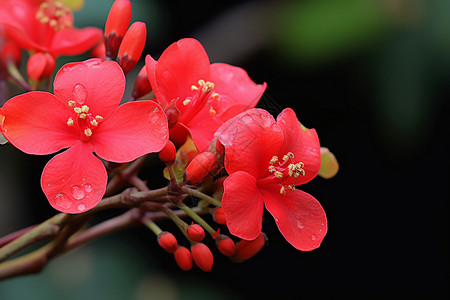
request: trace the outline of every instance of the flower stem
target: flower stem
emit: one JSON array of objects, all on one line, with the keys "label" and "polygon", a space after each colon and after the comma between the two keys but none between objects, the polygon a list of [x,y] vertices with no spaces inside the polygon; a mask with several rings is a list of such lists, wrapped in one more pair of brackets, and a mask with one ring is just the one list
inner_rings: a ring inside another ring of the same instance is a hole
[{"label": "flower stem", "polygon": [[158,236],[162,231],[162,229],[154,222],[151,219],[147,218],[143,218],[142,223],[146,226],[152,231],[153,231],[156,236]]},{"label": "flower stem", "polygon": [[223,204],[219,201],[197,190],[185,187],[184,188],[183,186],[182,191],[192,196],[194,196],[204,200],[213,205],[217,207],[221,207],[222,205]]},{"label": "flower stem", "polygon": [[182,210],[191,218],[200,225],[211,234],[212,237],[217,231],[218,230],[215,230],[199,215],[195,212],[189,207],[186,204],[182,203],[177,206]]}]

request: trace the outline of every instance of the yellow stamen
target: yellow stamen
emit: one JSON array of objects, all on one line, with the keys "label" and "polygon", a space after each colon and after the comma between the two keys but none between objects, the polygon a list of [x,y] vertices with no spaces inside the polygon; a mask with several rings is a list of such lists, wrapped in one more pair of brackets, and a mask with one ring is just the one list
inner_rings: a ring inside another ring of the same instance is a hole
[{"label": "yellow stamen", "polygon": [[74,112],[78,114],[80,114],[82,111],[83,110],[79,107],[74,107]]},{"label": "yellow stamen", "polygon": [[220,95],[216,93],[214,93],[213,95],[212,93],[212,98],[215,100],[219,100]]},{"label": "yellow stamen", "polygon": [[216,112],[213,108],[210,108],[210,112],[209,110],[211,116],[213,116],[217,113]]},{"label": "yellow stamen", "polygon": [[97,120],[93,119],[95,120],[91,120],[91,122],[90,122],[92,126],[98,126],[98,124]]},{"label": "yellow stamen", "polygon": [[283,176],[283,173],[279,171],[275,171],[274,173],[275,177],[280,178],[280,180]]},{"label": "yellow stamen", "polygon": [[183,105],[186,106],[192,101],[189,99],[187,99],[183,101]]},{"label": "yellow stamen", "polygon": [[194,85],[192,85],[191,88],[191,90],[195,91],[193,90],[197,91],[198,89],[198,87]]},{"label": "yellow stamen", "polygon": [[76,103],[76,101],[70,100],[72,101],[68,101],[68,105],[71,107],[75,107]]},{"label": "yellow stamen", "polygon": [[87,116],[86,113],[81,113],[79,116],[80,119],[86,119]]},{"label": "yellow stamen", "polygon": [[282,186],[280,189],[280,194],[285,195],[286,193],[286,191],[284,187]]},{"label": "yellow stamen", "polygon": [[275,173],[276,169],[272,164],[270,167],[269,165],[269,172],[273,173],[274,171]]},{"label": "yellow stamen", "polygon": [[277,156],[273,156],[271,160],[270,159],[270,164],[274,164],[278,161],[278,157]]},{"label": "yellow stamen", "polygon": [[74,122],[72,118],[69,118],[67,122],[68,127],[69,126],[73,126]]},{"label": "yellow stamen", "polygon": [[84,130],[84,134],[88,137],[89,137],[93,134],[92,133],[91,129],[88,128]]},{"label": "yellow stamen", "polygon": [[86,105],[84,105],[81,107],[81,111],[84,113],[88,113],[89,111],[89,107]]},{"label": "yellow stamen", "polygon": [[99,115],[98,115],[94,118],[98,121],[103,120],[103,117]]}]

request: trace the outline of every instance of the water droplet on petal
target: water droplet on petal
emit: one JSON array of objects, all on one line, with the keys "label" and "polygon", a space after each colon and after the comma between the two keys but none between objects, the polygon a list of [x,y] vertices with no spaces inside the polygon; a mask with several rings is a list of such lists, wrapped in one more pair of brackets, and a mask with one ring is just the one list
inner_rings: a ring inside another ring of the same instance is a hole
[{"label": "water droplet on petal", "polygon": [[313,234],[311,237],[312,240],[316,240],[317,239],[316,235]]},{"label": "water droplet on petal", "polygon": [[87,183],[82,187],[84,187],[84,191],[88,193],[92,191],[92,185],[88,183]]},{"label": "water droplet on petal", "polygon": [[74,99],[78,104],[84,104],[85,101],[87,97],[87,92],[86,88],[82,85],[80,84],[76,84],[72,92]]},{"label": "water droplet on petal", "polygon": [[82,203],[78,205],[77,208],[79,211],[84,211],[86,208],[85,204]]},{"label": "water droplet on petal", "polygon": [[297,222],[297,226],[299,229],[303,229],[304,227],[304,226],[298,219]]},{"label": "water droplet on petal", "polygon": [[153,112],[155,112],[153,113],[159,112],[159,108],[154,108]]},{"label": "water droplet on petal", "polygon": [[58,193],[60,194],[55,195],[54,200],[55,198],[55,203],[56,205],[65,209],[69,209],[73,202],[67,197],[68,196],[62,193]]},{"label": "water droplet on petal", "polygon": [[80,186],[74,185],[73,187],[72,185],[71,192],[72,196],[76,199],[79,200],[83,199],[85,196],[85,191]]}]

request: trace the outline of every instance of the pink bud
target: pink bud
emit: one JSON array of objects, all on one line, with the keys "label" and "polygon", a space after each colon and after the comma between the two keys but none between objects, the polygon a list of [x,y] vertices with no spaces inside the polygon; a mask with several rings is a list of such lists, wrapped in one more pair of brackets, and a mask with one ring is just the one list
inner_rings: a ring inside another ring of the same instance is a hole
[{"label": "pink bud", "polygon": [[146,70],[146,69],[145,65],[140,71],[136,79],[132,93],[132,97],[136,100],[152,91],[152,88],[149,81]]},{"label": "pink bud", "polygon": [[105,44],[106,56],[111,58],[115,58],[120,45],[123,38],[127,30],[129,24],[131,20],[132,10],[131,2],[128,0],[116,0],[113,4],[109,13],[108,16],[105,27]]},{"label": "pink bud", "polygon": [[164,147],[159,153],[159,157],[161,161],[165,163],[167,165],[172,165],[174,162],[176,158],[176,149],[174,144],[173,144],[169,139],[167,143]]},{"label": "pink bud", "polygon": [[239,241],[236,245],[236,251],[234,255],[229,258],[234,262],[242,262],[249,259],[250,258],[257,254],[262,248],[265,244],[267,240],[267,237],[262,231],[259,236],[256,239],[252,240],[243,240]]},{"label": "pink bud", "polygon": [[126,75],[137,63],[141,55],[145,45],[147,36],[147,32],[145,23],[141,22],[134,22],[130,27],[126,33],[124,37],[120,46],[117,59],[119,64],[122,68]]},{"label": "pink bud", "polygon": [[236,250],[236,246],[234,242],[231,238],[226,235],[220,234],[216,239],[216,245],[219,250],[222,254],[226,256],[230,256],[234,255]]},{"label": "pink bud", "polygon": [[191,247],[191,249],[192,257],[196,265],[202,270],[206,272],[208,272],[212,269],[213,263],[213,256],[210,250],[205,244],[201,243],[193,243]]},{"label": "pink bud", "polygon": [[30,57],[27,63],[27,73],[29,78],[36,79],[44,79],[49,77],[53,72],[55,68],[55,60],[53,56],[49,53],[37,52]]},{"label": "pink bud", "polygon": [[200,225],[196,224],[193,224],[189,226],[187,230],[187,235],[188,233],[189,238],[196,242],[198,242],[204,239],[205,235],[205,233],[203,229]]},{"label": "pink bud", "polygon": [[174,253],[177,250],[178,246],[176,238],[170,232],[164,231],[157,236],[158,245],[159,244],[166,252],[170,253]]},{"label": "pink bud", "polygon": [[182,246],[178,246],[177,250],[174,252],[174,256],[175,260],[178,265],[182,270],[186,271],[190,270],[193,266],[192,254],[191,253],[187,248]]},{"label": "pink bud", "polygon": [[193,184],[197,183],[207,176],[211,172],[217,168],[218,164],[217,158],[214,153],[208,152],[203,152],[194,157],[194,158],[189,164],[185,171],[186,179],[189,182]]}]

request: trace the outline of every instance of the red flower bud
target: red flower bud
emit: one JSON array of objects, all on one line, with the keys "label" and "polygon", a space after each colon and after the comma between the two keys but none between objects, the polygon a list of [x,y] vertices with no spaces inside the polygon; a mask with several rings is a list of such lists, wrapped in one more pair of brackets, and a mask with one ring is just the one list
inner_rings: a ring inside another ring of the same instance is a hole
[{"label": "red flower bud", "polygon": [[187,230],[187,235],[188,233],[189,238],[196,242],[202,241],[205,236],[205,233],[203,229],[200,225],[196,224],[193,224],[189,226]]},{"label": "red flower bud", "polygon": [[222,225],[226,225],[226,220],[223,208],[222,207],[218,207],[212,210],[212,215],[215,222]]},{"label": "red flower bud", "polygon": [[[180,112],[176,106],[176,101],[172,101],[166,106],[165,110],[166,116],[168,120],[168,125],[169,129],[173,128],[177,123],[179,119],[180,113]],[[186,137],[185,135],[183,143],[186,139]]]},{"label": "red flower bud", "polygon": [[194,184],[197,183],[207,176],[212,171],[217,168],[218,164],[217,158],[214,153],[208,152],[204,152],[197,155],[189,164],[185,171],[186,179],[189,182]]},{"label": "red flower bud", "polygon": [[173,164],[176,158],[176,149],[174,144],[173,144],[169,139],[167,143],[164,147],[159,153],[159,157],[161,161],[165,163],[166,165],[170,165]]},{"label": "red flower bud", "polygon": [[202,270],[206,272],[208,272],[212,269],[213,263],[213,256],[210,250],[205,244],[201,243],[196,243],[192,244],[191,249],[192,257],[196,265]]},{"label": "red flower bud", "polygon": [[186,271],[190,270],[193,266],[192,254],[191,253],[187,248],[182,246],[178,246],[178,247],[174,254],[175,261],[182,270]]},{"label": "red flower bud", "polygon": [[49,77],[53,73],[55,66],[55,60],[52,55],[48,53],[39,52],[32,55],[29,59],[27,63],[27,73],[29,78],[34,79],[44,79]]},{"label": "red flower bud", "polygon": [[124,37],[120,46],[117,59],[119,64],[122,68],[126,75],[137,63],[141,55],[145,45],[147,36],[147,32],[145,23],[141,22],[134,22],[130,27],[126,33]]},{"label": "red flower bud", "polygon": [[158,245],[159,244],[166,252],[170,253],[174,253],[177,250],[178,246],[176,238],[170,232],[164,231],[157,236]]},{"label": "red flower bud", "polygon": [[229,258],[234,262],[242,262],[249,259],[250,258],[257,254],[262,248],[266,242],[268,240],[266,235],[262,232],[261,232],[259,236],[255,239],[253,240],[243,240],[239,241],[236,245],[236,251],[234,255]]},{"label": "red flower bud", "polygon": [[120,45],[123,38],[127,30],[129,24],[131,20],[132,10],[131,2],[128,0],[116,0],[113,4],[109,13],[108,16],[105,27],[105,44],[106,56],[111,58],[115,58]]},{"label": "red flower bud", "polygon": [[216,245],[219,250],[222,254],[226,256],[230,256],[234,255],[236,250],[236,246],[234,242],[230,237],[226,235],[220,234],[216,239]]},{"label": "red flower bud", "polygon": [[144,65],[138,74],[137,78],[136,79],[132,93],[132,97],[136,100],[152,91],[152,88],[149,81],[145,65]]}]

